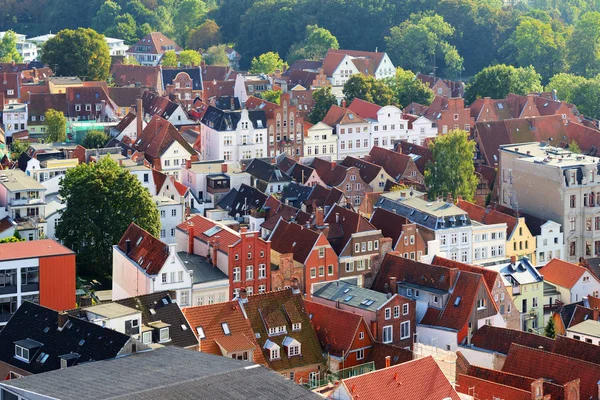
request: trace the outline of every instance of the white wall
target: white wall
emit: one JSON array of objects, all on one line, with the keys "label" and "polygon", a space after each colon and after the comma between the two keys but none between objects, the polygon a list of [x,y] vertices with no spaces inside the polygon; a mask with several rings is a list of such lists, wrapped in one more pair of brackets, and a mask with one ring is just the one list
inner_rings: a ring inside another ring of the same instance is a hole
[{"label": "white wall", "polygon": [[125,298],[152,293],[153,283],[152,278],[147,275],[140,269],[120,251],[116,245],[113,248],[112,286],[112,299],[113,301]]},{"label": "white wall", "polygon": [[458,351],[457,336],[457,332],[438,329],[417,324],[417,342],[425,344],[435,346],[442,349],[447,350],[447,346],[450,346],[450,351]]},{"label": "white wall", "polygon": [[470,364],[489,369],[494,369],[494,365],[495,353],[481,349],[470,347],[461,346],[459,349],[461,352],[469,362]]}]

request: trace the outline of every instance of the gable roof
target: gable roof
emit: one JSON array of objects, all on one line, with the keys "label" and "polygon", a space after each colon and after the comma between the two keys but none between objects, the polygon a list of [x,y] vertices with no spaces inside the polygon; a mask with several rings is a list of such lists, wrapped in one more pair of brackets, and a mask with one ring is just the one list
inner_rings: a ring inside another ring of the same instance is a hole
[{"label": "gable roof", "polygon": [[382,306],[390,301],[393,296],[389,297],[382,292],[357,286],[342,280],[334,281],[316,284],[313,296],[336,302],[341,302],[347,306],[371,312],[374,312]]},{"label": "gable roof", "polygon": [[192,87],[189,89],[196,90],[202,90],[202,84],[201,71],[200,67],[180,68],[171,68],[161,67],[163,87],[164,85],[165,89],[167,85],[173,85],[173,80],[177,78],[181,74],[187,74],[192,80]]},{"label": "gable roof", "polygon": [[378,342],[374,342],[371,351],[370,359],[375,363],[375,369],[377,370],[385,368],[386,364],[386,357],[390,355],[390,366],[401,364],[413,360],[413,352],[402,347],[390,344],[385,344]]},{"label": "gable roof", "polygon": [[600,354],[597,345],[559,335],[557,335],[554,341],[554,345],[551,352],[558,354],[575,358],[600,365]]},{"label": "gable roof", "polygon": [[296,163],[288,170],[287,174],[297,182],[304,184],[309,179],[312,174],[314,170],[312,167],[300,163]]},{"label": "gable roof", "polygon": [[218,207],[228,211],[230,216],[235,217],[237,214],[246,216],[252,208],[259,209],[264,205],[268,196],[256,188],[243,184],[242,184],[238,190],[232,189],[217,205]]},{"label": "gable roof", "polygon": [[212,241],[215,234],[212,232],[213,228],[222,228],[218,233],[219,238],[218,243],[218,249],[229,255],[229,246],[233,245],[240,241],[240,235],[226,227],[200,215],[196,215],[177,226],[177,228],[185,232],[189,235],[190,227],[193,226],[194,238],[197,238],[201,240],[205,243]]},{"label": "gable roof", "polygon": [[[34,374],[61,369],[61,355],[71,355],[77,359],[73,362],[78,364],[115,358],[130,340],[130,336],[118,332],[68,315],[68,322],[62,327],[58,326],[58,312],[30,302],[25,300],[20,306],[0,333],[0,360]],[[25,362],[15,358],[15,343],[29,349],[30,362]],[[44,361],[44,354],[49,355]]]},{"label": "gable roof", "polygon": [[330,225],[326,235],[332,247],[339,256],[348,242],[351,238],[352,234],[361,232],[378,231],[367,219],[360,214],[336,204],[331,208],[324,221]]},{"label": "gable roof", "polygon": [[108,87],[108,93],[111,99],[117,106],[122,107],[131,107],[135,106],[137,98],[141,97],[144,91],[144,89],[140,87]]},{"label": "gable roof", "polygon": [[291,205],[297,208],[300,208],[303,202],[309,198],[310,194],[314,191],[314,187],[303,185],[296,182],[290,182],[283,190],[281,197],[281,201],[285,203],[287,201]]},{"label": "gable roof", "polygon": [[169,147],[175,142],[179,143],[189,154],[190,157],[198,154],[181,135],[177,129],[168,121],[155,114],[143,130],[142,133],[133,144],[133,148],[138,151],[144,152],[145,156],[149,157],[151,161],[158,160]]},{"label": "gable roof", "polygon": [[271,164],[262,160],[263,159],[255,158],[250,161],[244,172],[246,172],[265,184],[263,189],[266,189],[266,183],[279,182],[290,182],[291,178],[286,174],[280,170],[278,164]]},{"label": "gable roof", "polygon": [[29,100],[28,111],[30,116],[43,116],[50,108],[61,112],[66,116],[68,112],[68,107],[67,98],[65,93],[60,94],[40,93],[30,93]]},{"label": "gable roof", "polygon": [[143,110],[145,115],[154,116],[159,116],[165,119],[169,119],[174,112],[180,107],[180,105],[170,100],[169,97],[164,96],[160,96],[156,93],[149,90],[146,90],[142,95],[142,102]]},{"label": "gable roof", "polygon": [[361,117],[365,119],[369,119],[377,121],[378,119],[377,113],[382,107],[376,104],[368,102],[364,100],[358,98],[354,98],[352,102],[348,107],[348,109],[354,112]]},{"label": "gable roof", "polygon": [[413,160],[418,170],[422,174],[424,174],[428,163],[431,161],[433,162],[433,155],[431,151],[428,147],[415,144],[409,142],[405,140],[402,140],[395,145],[394,151],[410,156]]},{"label": "gable roof", "polygon": [[123,86],[138,85],[144,88],[151,88],[157,90],[162,89],[162,87],[158,87],[161,83],[161,66],[155,66],[129,65],[119,64],[113,64],[111,67],[111,73],[115,86]]},{"label": "gable roof", "polygon": [[[581,266],[558,259],[554,258],[540,269],[540,274],[544,275],[544,280],[571,290],[588,269]],[[592,273],[591,275],[595,278]]]},{"label": "gable roof", "polygon": [[460,398],[431,355],[398,365],[342,380],[342,384],[352,399],[371,400],[400,398],[423,399],[443,399],[460,400]]},{"label": "gable roof", "polygon": [[511,329],[488,325],[484,325],[474,332],[471,341],[472,345],[479,348],[507,355],[513,343],[532,348],[542,348],[547,351],[552,351],[555,344],[553,339],[537,334]]},{"label": "gable roof", "polygon": [[507,225],[507,237],[510,237],[514,231],[518,223],[518,219],[510,215],[502,213],[493,209],[480,206],[460,199],[456,204],[456,206],[468,213],[470,219],[486,225],[506,223]]},{"label": "gable roof", "polygon": [[271,249],[281,254],[292,253],[295,261],[304,264],[318,240],[320,234],[294,222],[288,222],[281,218],[270,236],[271,245]]},{"label": "gable roof", "polygon": [[321,179],[326,185],[334,187],[340,185],[346,177],[347,173],[348,173],[347,168],[328,161],[319,157],[315,157],[311,162],[310,167],[314,169],[317,173]]},{"label": "gable roof", "polygon": [[[172,50],[179,52],[183,50],[178,44],[160,32],[151,32],[142,38],[135,44],[130,47],[127,51],[127,53],[161,54],[164,54],[167,50]],[[136,49],[140,46],[144,47],[146,49],[140,50]]]},{"label": "gable roof", "polygon": [[358,70],[363,74],[370,75],[374,75],[386,53],[382,52],[371,52],[355,50],[333,49],[329,49],[323,61],[323,66],[322,66],[324,74],[329,77],[333,74],[345,56],[349,56],[351,60]]},{"label": "gable roof", "polygon": [[402,216],[382,208],[378,208],[374,210],[369,222],[382,232],[383,237],[390,238],[392,239],[392,249],[394,249],[398,243],[403,231],[404,225],[412,223],[409,220]]},{"label": "gable roof", "polygon": [[492,291],[496,282],[499,277],[499,273],[492,269],[472,265],[448,259],[435,255],[430,264],[444,267],[453,268],[463,271],[471,272],[480,274],[484,277],[488,290]]},{"label": "gable roof", "polygon": [[370,149],[369,158],[370,162],[380,166],[394,179],[397,181],[401,178],[412,159],[410,156],[398,153],[394,151],[376,146]]},{"label": "gable roof", "polygon": [[339,124],[347,124],[364,123],[368,123],[364,119],[349,109],[340,107],[336,105],[332,105],[325,116],[322,121],[325,124],[329,126],[334,127]]},{"label": "gable roof", "polygon": [[[169,252],[168,245],[162,242],[140,227],[132,222],[122,237],[118,244],[118,248],[132,261],[138,265],[149,275],[156,275],[159,273],[169,256]],[[130,251],[127,253],[127,243],[129,243]]]},{"label": "gable roof", "polygon": [[370,184],[380,173],[383,167],[364,160],[349,156],[348,156],[339,164],[345,167],[356,167],[359,171],[361,177],[365,183]]},{"label": "gable roof", "polygon": [[[243,312],[239,305],[237,299],[232,301],[208,305],[184,308],[183,312],[192,329],[200,341],[200,347],[201,351],[217,355],[223,355],[222,346],[226,352],[232,352],[237,346],[241,350],[248,350],[248,345],[251,344],[253,352],[254,362],[261,364],[266,365],[263,353],[258,344],[249,322],[245,317]],[[223,329],[222,323],[227,323],[230,333],[226,335]],[[199,328],[202,328],[205,338],[199,336]]]}]

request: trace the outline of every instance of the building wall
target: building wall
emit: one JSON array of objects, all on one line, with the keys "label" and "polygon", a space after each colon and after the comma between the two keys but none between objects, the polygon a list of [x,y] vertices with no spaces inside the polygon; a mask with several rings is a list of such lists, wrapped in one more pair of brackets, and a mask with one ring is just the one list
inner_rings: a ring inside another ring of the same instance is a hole
[{"label": "building wall", "polygon": [[506,240],[507,236],[506,232],[507,226],[504,222],[503,224],[483,225],[473,225],[473,263],[482,264],[502,260],[507,258],[506,251]]},{"label": "building wall", "polygon": [[[435,239],[440,242],[440,251],[445,252],[448,258],[470,264],[472,261],[473,247],[472,249],[473,230],[472,225],[455,227],[434,231]],[[453,243],[454,233],[456,236],[456,243]],[[465,238],[466,242],[463,242],[463,237]]]},{"label": "building wall", "polygon": [[541,228],[541,234],[536,237],[536,266],[540,267],[546,264],[554,258],[565,260],[564,243],[564,235],[561,231],[561,225],[553,221],[547,221]]},{"label": "building wall", "polygon": [[[393,337],[392,342],[386,342],[400,347],[412,349],[414,333],[416,332],[416,301],[397,295],[395,295],[386,303],[379,308],[376,312],[376,331],[372,332],[377,341],[382,342],[384,338],[383,333],[384,327],[388,326],[392,326],[392,331]],[[404,322],[410,322],[410,334],[407,338],[401,339],[401,324]],[[399,306],[399,316],[394,318],[394,308]],[[386,309],[390,309],[390,319],[385,319],[385,313]],[[408,304],[408,314],[403,314],[403,306]]]},{"label": "building wall", "polygon": [[[176,228],[184,219],[184,206],[183,201],[179,203],[171,203],[173,202],[163,203],[157,201],[158,210],[159,210],[161,226],[160,236],[160,240],[167,244],[175,243],[175,236]],[[162,215],[164,210],[164,218]],[[176,215],[172,215],[174,211]]]},{"label": "building wall", "polygon": [[182,165],[185,165],[185,161],[190,159],[193,155],[188,152],[179,142],[174,141],[164,152],[160,157],[161,169],[165,174],[174,176],[176,180],[180,181],[179,173]]},{"label": "building wall", "polygon": [[500,275],[498,274],[491,292],[499,312],[502,317],[504,318],[507,328],[517,330],[521,329],[520,316],[509,290],[504,284]]},{"label": "building wall", "polygon": [[[261,238],[259,232],[247,232],[241,231],[241,241],[229,248],[228,267],[227,275],[230,277],[230,286],[233,298],[237,292],[242,289],[251,290],[254,294],[260,291],[271,291],[271,248],[270,241],[265,241]],[[234,281],[234,268],[240,268],[241,281]],[[253,266],[253,279],[246,279],[246,273],[248,266]],[[265,277],[259,277],[259,265],[265,265]]]},{"label": "building wall", "polygon": [[438,133],[443,134],[447,133],[454,129],[460,129],[469,132],[470,128],[474,126],[474,119],[470,115],[470,109],[465,108],[464,99],[460,98],[450,98],[448,101],[448,105],[445,110],[441,112],[441,116],[438,120]]},{"label": "building wall", "polygon": [[[304,145],[303,155],[307,157],[313,156],[324,157],[329,157],[333,160],[338,160],[338,146],[337,141],[338,137],[334,133],[334,129],[323,123],[319,123],[308,129],[308,135],[304,137],[303,147]],[[314,149],[318,146],[318,152]],[[325,153],[322,149],[325,148]]]},{"label": "building wall", "polygon": [[407,141],[415,144],[424,145],[426,139],[430,138],[434,138],[438,135],[438,130],[436,126],[428,119],[424,117],[420,117],[412,123],[413,127],[407,131]]},{"label": "building wall", "polygon": [[366,194],[373,192],[373,188],[366,183],[361,177],[360,172],[356,167],[351,167],[347,169],[346,176],[342,182],[335,187],[344,193],[344,195],[349,201],[351,205],[358,206],[364,202]]},{"label": "building wall", "polygon": [[506,245],[506,254],[508,257],[515,256],[518,260],[526,256],[531,261],[532,265],[536,265],[535,255],[536,253],[535,244],[536,246],[536,240],[531,233],[528,228],[523,217],[518,218],[518,223],[512,233],[508,232],[509,236]]},{"label": "building wall", "polygon": [[566,332],[566,336],[573,339],[585,342],[592,344],[600,345],[600,335],[592,335],[584,334],[568,330]]},{"label": "building wall", "polygon": [[[381,251],[380,242],[383,237],[380,230],[374,230],[372,231],[362,232],[353,234],[343,250],[339,256],[339,263],[340,267],[339,272],[340,278],[358,278],[358,286],[363,286],[363,276],[371,271],[371,262],[373,257],[381,255]],[[371,248],[368,244],[372,243]]]},{"label": "building wall", "polygon": [[152,279],[139,269],[119,250],[117,246],[113,246],[112,288],[112,301],[135,296],[147,294],[153,292],[152,283]]},{"label": "building wall", "polygon": [[417,336],[417,341],[422,344],[434,346],[445,350],[454,351],[458,351],[457,331],[444,330],[422,325],[418,325],[416,330]]},{"label": "building wall", "polygon": [[402,229],[402,233],[394,250],[396,251],[405,258],[409,258],[413,260],[420,261],[421,256],[426,254],[426,244],[419,232],[419,230],[415,224],[405,224]]},{"label": "building wall", "polygon": [[76,305],[75,295],[76,283],[75,254],[47,257],[43,257],[39,259],[40,304],[40,305],[60,311],[74,308]]},{"label": "building wall", "polygon": [[[339,279],[338,257],[325,236],[321,233],[305,262],[305,280],[306,284],[304,291],[310,299],[313,290],[314,283],[330,281]],[[319,248],[324,248],[324,257],[319,257]],[[332,266],[332,273],[329,275],[329,266]],[[323,271],[321,275],[321,267]],[[313,275],[313,269],[314,271],[314,278]]]},{"label": "building wall", "polygon": [[230,300],[230,296],[229,279],[222,279],[224,280],[215,281],[199,284],[194,284],[192,292],[192,303],[189,305],[196,306],[225,302]]},{"label": "building wall", "polygon": [[366,123],[359,123],[336,125],[336,133],[338,137],[338,158],[342,159],[348,156],[353,156],[359,158],[370,153],[371,143],[372,143],[369,131],[369,125]]}]

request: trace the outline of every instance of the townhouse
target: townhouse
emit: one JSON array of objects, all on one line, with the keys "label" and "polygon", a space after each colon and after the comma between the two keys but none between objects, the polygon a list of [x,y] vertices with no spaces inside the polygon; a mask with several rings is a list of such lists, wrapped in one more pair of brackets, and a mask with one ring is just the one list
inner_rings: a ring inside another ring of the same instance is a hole
[{"label": "townhouse", "polygon": [[111,67],[110,72],[115,86],[120,87],[137,87],[150,89],[160,94],[163,94],[163,88],[161,66],[134,65],[127,65],[115,63]]},{"label": "townhouse", "polygon": [[277,193],[281,193],[282,191],[292,180],[289,176],[280,170],[278,164],[271,164],[255,157],[249,162],[244,171],[250,175],[251,185],[268,194]]},{"label": "townhouse", "polygon": [[363,179],[358,168],[353,166],[349,167],[345,167],[334,162],[329,162],[320,158],[314,158],[310,165],[316,172],[323,183],[328,187],[337,189],[342,192],[350,204],[356,206],[360,206],[365,200],[367,193],[373,192],[373,188],[366,183]]},{"label": "townhouse", "polygon": [[158,66],[161,62],[163,55],[168,51],[175,51],[177,54],[183,50],[179,45],[160,32],[152,32],[143,37],[126,51],[125,55],[134,57],[141,65],[148,66]]},{"label": "townhouse", "polygon": [[395,251],[407,258],[414,260],[420,261],[422,256],[426,254],[426,244],[416,225],[404,217],[383,208],[376,208],[369,221],[374,226],[381,231],[384,237],[392,239],[391,250]]},{"label": "townhouse", "polygon": [[404,140],[408,139],[408,120],[404,118],[402,111],[398,108],[391,105],[382,107],[372,103],[367,102],[356,97],[348,107],[349,110],[354,112],[362,118],[369,122],[369,131],[371,136],[370,143],[371,146],[377,146],[388,149],[393,149],[395,140]]},{"label": "townhouse", "polygon": [[317,156],[334,160],[338,160],[338,146],[337,142],[338,136],[334,134],[334,128],[323,122],[319,122],[314,125],[306,121],[304,123],[304,135],[303,146],[304,146],[302,154],[306,157]]},{"label": "townhouse", "polygon": [[464,82],[460,81],[453,81],[445,79],[440,78],[432,75],[428,75],[420,73],[416,73],[416,78],[428,86],[436,95],[445,97],[450,98],[463,97],[465,88]]},{"label": "townhouse", "polygon": [[417,104],[411,104],[404,109],[405,113],[422,115],[437,125],[438,130],[438,134],[445,134],[452,130],[463,130],[469,132],[475,124],[475,120],[471,115],[470,108],[465,107],[465,103],[463,98],[448,98],[437,95],[429,107],[424,107]]},{"label": "townhouse", "polygon": [[539,272],[544,278],[544,282],[547,287],[551,285],[554,290],[558,292],[558,296],[550,296],[549,298],[545,295],[547,288],[544,289],[544,308],[547,305],[551,306],[556,303],[570,304],[578,302],[588,297],[598,297],[600,292],[600,280],[586,268],[579,265],[557,259],[553,259],[540,269]]},{"label": "townhouse", "polygon": [[202,81],[201,66],[196,67],[186,68],[173,68],[161,67],[163,89],[163,93],[174,96],[186,109],[190,109],[195,99],[202,97]]},{"label": "townhouse", "polygon": [[[322,121],[325,124],[334,128],[333,134],[337,135],[337,152],[338,158],[349,156],[361,157],[367,154],[371,146],[371,139],[369,131],[369,122],[362,118],[352,111],[344,107],[340,107],[336,105],[332,105]],[[345,106],[345,102],[341,103]]]},{"label": "townhouse", "polygon": [[405,113],[404,117],[408,122],[407,142],[423,146],[430,140],[436,137],[438,133],[437,125],[433,122],[424,116],[419,116]]},{"label": "townhouse", "polygon": [[20,132],[28,129],[28,104],[11,103],[4,106],[1,112],[2,122],[5,139],[12,137],[13,133]]},{"label": "townhouse", "polygon": [[356,167],[363,181],[373,189],[373,192],[383,192],[387,182],[395,180],[385,171],[384,168],[371,162],[353,157],[347,156],[339,165],[349,168],[352,167]]},{"label": "townhouse", "polygon": [[365,158],[372,163],[381,166],[386,173],[392,178],[393,182],[413,182],[419,184],[424,184],[424,174],[419,170],[412,157],[401,153],[379,147],[374,147],[370,149],[369,155]]},{"label": "townhouse", "polygon": [[264,204],[263,211],[257,211],[250,214],[249,222],[251,227],[260,226],[261,234],[264,238],[269,237],[277,225],[281,220],[287,222],[294,222],[300,225],[305,225],[315,219],[315,210],[312,215],[290,204],[290,202],[282,199],[283,201],[278,200],[275,196],[271,195]]},{"label": "townhouse", "polygon": [[351,76],[357,74],[361,74],[374,77],[377,79],[392,78],[395,74],[395,68],[386,52],[372,52],[352,50],[334,49],[329,49],[323,61],[322,68],[322,74],[327,78],[328,84],[334,87],[342,87]]},{"label": "townhouse", "polygon": [[197,122],[189,117],[187,111],[181,103],[173,101],[167,96],[161,96],[156,93],[149,90],[146,90],[142,95],[142,105],[144,118],[149,119],[156,115],[168,121],[174,125],[179,127],[183,125],[192,125]]},{"label": "townhouse", "polygon": [[255,94],[259,94],[266,91],[273,90],[273,84],[271,76],[264,75],[236,74],[234,84],[233,96],[238,99],[243,106],[250,96],[254,96]]}]

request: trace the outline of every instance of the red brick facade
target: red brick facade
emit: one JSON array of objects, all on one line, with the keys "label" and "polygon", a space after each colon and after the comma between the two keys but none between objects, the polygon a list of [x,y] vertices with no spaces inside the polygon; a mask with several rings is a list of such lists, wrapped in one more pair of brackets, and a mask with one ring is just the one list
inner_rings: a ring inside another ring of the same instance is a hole
[{"label": "red brick facade", "polygon": [[[395,296],[387,303],[382,307],[376,311],[376,320],[372,322],[372,332],[376,341],[396,345],[402,347],[410,347],[412,350],[413,339],[416,329],[416,305],[415,301],[401,296]],[[408,337],[401,338],[401,326],[403,322],[408,322],[410,327]],[[384,341],[384,328],[392,326],[392,342]]]},{"label": "red brick facade", "polygon": [[258,232],[247,232],[243,227],[240,233],[241,239],[238,243],[229,247],[228,262],[230,289],[234,296],[240,289],[246,289],[249,294],[255,294],[262,291],[267,292],[271,290],[271,249],[270,242],[263,241]]},{"label": "red brick facade", "polygon": [[172,83],[165,86],[165,90],[167,95],[173,94],[183,104],[186,109],[189,109],[193,103],[196,97],[202,98],[202,90],[194,90],[193,87],[194,87],[192,78],[185,72],[179,72],[175,78]]},{"label": "red brick facade", "polygon": [[460,129],[469,132],[474,125],[474,119],[470,114],[470,108],[465,108],[464,99],[462,98],[449,98],[447,101],[447,107],[441,113],[441,117],[437,120],[438,128],[438,133],[444,134],[454,129]]}]

